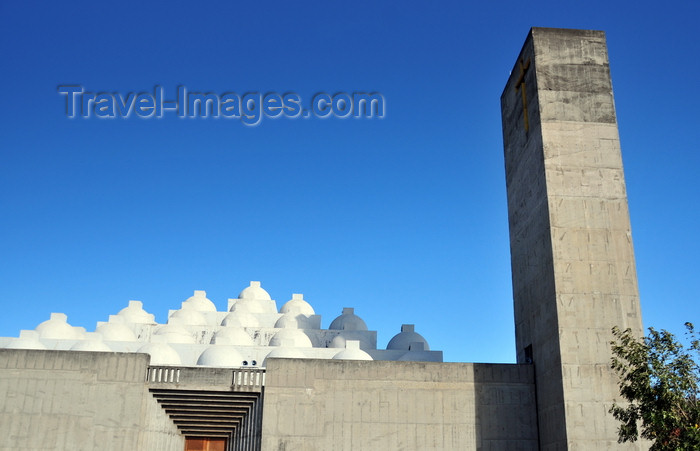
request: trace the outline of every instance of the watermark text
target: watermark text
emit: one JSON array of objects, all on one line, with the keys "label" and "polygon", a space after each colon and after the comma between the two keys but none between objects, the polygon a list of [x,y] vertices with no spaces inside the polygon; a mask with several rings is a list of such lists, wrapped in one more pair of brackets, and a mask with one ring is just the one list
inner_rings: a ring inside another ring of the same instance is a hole
[{"label": "watermark text", "polygon": [[290,92],[281,94],[273,92],[264,93],[250,92],[240,95],[234,92],[219,93],[190,91],[184,86],[178,86],[173,100],[167,96],[163,86],[156,85],[152,91],[119,93],[102,91],[94,92],[88,91],[81,85],[60,85],[57,90],[59,94],[65,98],[65,115],[70,118],[127,118],[135,116],[139,118],[161,118],[168,114],[183,118],[219,118],[240,120],[244,125],[253,126],[260,124],[263,118],[341,118],[374,119],[385,117],[386,103],[383,95],[376,92],[362,92],[329,94],[324,92],[316,93],[307,104],[298,93]]}]

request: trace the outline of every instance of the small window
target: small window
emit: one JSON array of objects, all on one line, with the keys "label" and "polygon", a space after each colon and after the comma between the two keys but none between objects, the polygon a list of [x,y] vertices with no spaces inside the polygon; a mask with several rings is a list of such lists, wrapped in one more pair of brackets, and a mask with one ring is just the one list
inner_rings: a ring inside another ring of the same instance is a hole
[{"label": "small window", "polygon": [[525,362],[527,364],[531,364],[534,362],[532,345],[530,344],[524,348]]}]

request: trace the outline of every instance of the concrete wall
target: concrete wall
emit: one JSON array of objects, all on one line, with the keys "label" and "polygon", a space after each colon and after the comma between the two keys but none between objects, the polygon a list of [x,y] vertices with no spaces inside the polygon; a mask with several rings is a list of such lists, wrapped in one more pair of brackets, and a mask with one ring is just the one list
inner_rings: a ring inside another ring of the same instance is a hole
[{"label": "concrete wall", "polygon": [[23,350],[0,349],[0,450],[156,450],[183,450],[184,440],[144,385],[149,356],[142,354],[102,353],[95,352]]},{"label": "concrete wall", "polygon": [[537,450],[537,436],[532,367],[527,365],[406,362],[304,360],[270,359],[267,368],[263,422],[262,451],[391,450]]}]

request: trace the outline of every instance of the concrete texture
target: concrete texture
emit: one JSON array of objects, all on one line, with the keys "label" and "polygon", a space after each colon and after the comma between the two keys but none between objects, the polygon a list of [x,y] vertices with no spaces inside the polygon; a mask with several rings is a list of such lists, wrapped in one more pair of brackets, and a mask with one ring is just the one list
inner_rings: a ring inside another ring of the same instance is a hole
[{"label": "concrete texture", "polygon": [[0,450],[156,450],[184,450],[184,439],[148,391],[144,382],[148,363],[148,355],[95,352],[65,352],[34,350],[0,350]]},{"label": "concrete texture", "polygon": [[537,387],[541,450],[581,449],[638,449],[641,445],[617,446],[617,422],[606,412],[618,396],[616,377],[609,368],[611,331],[612,326],[629,327],[642,336],[641,316],[626,194],[607,52],[604,33],[599,31],[532,28],[501,97],[509,216],[516,333],[517,358],[519,363],[534,361]]},{"label": "concrete texture", "polygon": [[405,362],[270,359],[267,370],[263,414],[262,451],[361,450],[537,450],[537,435],[532,366],[526,365]]}]

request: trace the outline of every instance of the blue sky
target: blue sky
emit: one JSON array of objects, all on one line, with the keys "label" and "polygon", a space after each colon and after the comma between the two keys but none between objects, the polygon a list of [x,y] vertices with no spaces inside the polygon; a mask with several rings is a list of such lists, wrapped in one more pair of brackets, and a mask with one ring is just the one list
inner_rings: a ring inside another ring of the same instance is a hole
[{"label": "blue sky", "polygon": [[[128,2],[54,4],[21,2],[0,4],[0,48],[3,59],[0,123],[0,282],[2,289],[0,336],[17,336],[20,329],[32,329],[53,311],[66,312],[70,323],[90,329],[137,298],[160,322],[196,289],[204,289],[221,310],[251,280],[260,280],[279,305],[300,291],[323,317],[323,328],[346,307],[355,307],[383,347],[404,323],[414,323],[433,348],[443,350],[447,361],[514,362],[511,280],[499,97],[530,26],[601,29],[607,33],[645,325],[682,332],[683,321],[700,322],[698,274],[699,116],[700,41],[695,32],[700,11],[694,1],[635,2],[633,7],[595,0],[584,2],[246,2],[170,3],[166,6]],[[384,120],[333,119],[265,119],[255,128],[225,119],[67,119],[57,85],[80,84],[88,91],[141,92],[160,85],[173,94],[179,84],[193,90],[218,92],[298,92],[305,100],[320,92],[378,91],[387,99]]]}]

